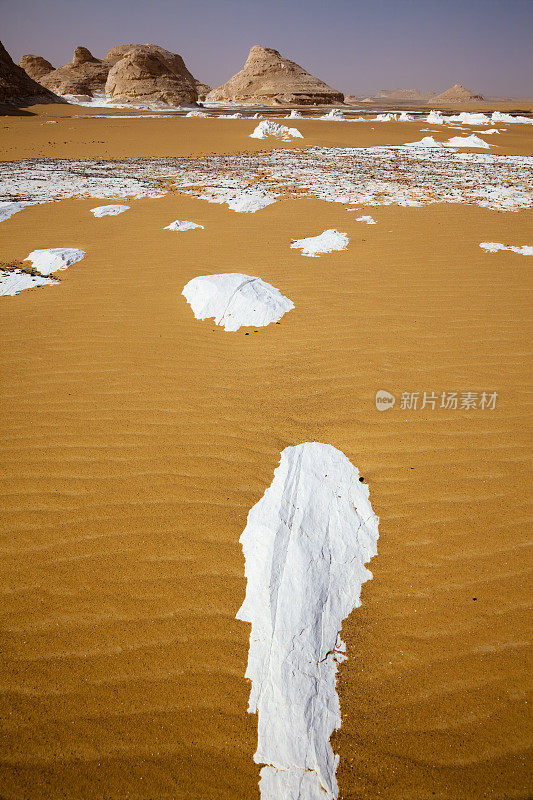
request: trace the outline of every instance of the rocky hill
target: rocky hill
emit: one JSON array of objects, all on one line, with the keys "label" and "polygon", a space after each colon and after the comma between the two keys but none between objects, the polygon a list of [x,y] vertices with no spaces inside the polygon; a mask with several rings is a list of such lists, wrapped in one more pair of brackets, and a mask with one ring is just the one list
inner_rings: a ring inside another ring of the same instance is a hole
[{"label": "rocky hill", "polygon": [[35,81],[19,66],[15,64],[0,41],[0,103],[22,106],[39,103],[61,102],[60,98]]},{"label": "rocky hill", "polygon": [[311,105],[342,103],[344,98],[342,93],[332,88],[319,79],[313,76],[299,65],[285,58],[276,50],[260,46],[253,46],[242,70],[224,84],[207,95],[207,100],[267,104],[298,105],[302,104]]}]

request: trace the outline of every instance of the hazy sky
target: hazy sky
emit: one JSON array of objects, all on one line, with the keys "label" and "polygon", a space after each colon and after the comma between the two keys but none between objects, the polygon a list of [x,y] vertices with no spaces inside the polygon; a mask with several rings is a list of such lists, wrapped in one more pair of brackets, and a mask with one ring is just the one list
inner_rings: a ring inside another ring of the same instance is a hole
[{"label": "hazy sky", "polygon": [[273,47],[334,87],[347,93],[368,94],[381,88],[412,87],[442,90],[458,82],[489,95],[533,96],[533,0],[14,0],[0,0],[1,39],[16,62],[25,52],[44,56],[57,67],[71,59],[75,45],[84,45],[100,58],[114,45],[126,43],[155,43],[182,55],[189,69],[197,78],[214,86],[220,85],[240,69],[253,43]]}]

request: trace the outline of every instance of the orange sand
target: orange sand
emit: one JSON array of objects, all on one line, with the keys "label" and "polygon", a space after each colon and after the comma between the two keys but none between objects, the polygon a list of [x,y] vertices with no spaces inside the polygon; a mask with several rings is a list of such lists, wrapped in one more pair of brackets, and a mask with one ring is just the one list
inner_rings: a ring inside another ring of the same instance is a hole
[{"label": "orange sand", "polygon": [[[340,205],[309,199],[280,201],[253,215],[232,213],[225,207],[171,194],[162,199],[130,201],[131,212],[97,220],[88,211],[103,200],[77,200],[32,207],[1,223],[1,261],[20,260],[36,247],[71,246],[86,249],[87,258],[60,274],[60,286],[34,289],[0,301],[2,392],[2,592],[0,691],[3,723],[0,793],[7,800],[246,800],[257,798],[256,718],[246,713],[249,686],[244,678],[250,628],[233,619],[246,590],[239,538],[249,508],[264,494],[283,447],[312,439],[329,443],[344,451],[369,483],[373,508],[381,518],[379,554],[370,565],[375,578],[363,587],[363,605],[344,623],[349,659],[341,668],[338,685],[344,722],[333,743],[341,758],[338,779],[343,800],[464,800],[528,798],[533,790],[528,774],[527,525],[528,397],[526,379],[529,259],[512,253],[484,254],[479,241],[531,244],[531,212],[500,213],[467,206],[368,209],[379,225],[362,225]],[[4,118],[4,159],[46,155],[88,157],[252,150],[273,145],[244,138],[251,121],[160,120],[69,120],[41,128],[45,115]],[[243,271],[273,283],[297,305],[277,326],[229,334],[209,322],[198,322],[179,293],[190,277],[210,271]],[[401,391],[498,391],[495,411],[401,411]],[[417,138],[416,125],[362,127],[297,121],[314,132],[306,144],[391,143],[390,131],[410,131],[404,141]],[[331,227],[350,233],[350,249],[312,260],[289,248],[290,241]],[[509,131],[509,151],[531,153],[531,131]],[[377,413],[373,395],[382,387],[399,397],[394,410]],[[176,218],[198,221],[206,230],[175,234],[162,228]]]}]

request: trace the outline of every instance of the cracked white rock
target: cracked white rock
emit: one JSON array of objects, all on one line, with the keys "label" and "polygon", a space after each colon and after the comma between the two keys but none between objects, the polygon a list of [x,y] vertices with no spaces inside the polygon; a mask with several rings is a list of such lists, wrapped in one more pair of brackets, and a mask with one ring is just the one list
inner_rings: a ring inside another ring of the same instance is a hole
[{"label": "cracked white rock", "polygon": [[179,231],[186,231],[194,229],[204,229],[204,226],[198,224],[191,221],[183,220],[176,220],[163,228],[166,230]]},{"label": "cracked white rock", "polygon": [[259,278],[238,273],[225,273],[212,275],[198,276],[187,283],[182,292],[197,319],[204,319],[214,317],[216,324],[222,326],[227,331],[235,331],[244,326],[262,327],[277,321],[287,312],[294,308],[294,303],[276,288]]},{"label": "cracked white rock", "polygon": [[66,269],[84,258],[85,254],[84,250],[73,248],[52,248],[48,249],[41,249],[32,251],[24,260],[31,262],[33,267],[42,275],[49,275],[57,271]]},{"label": "cracked white rock", "polygon": [[268,137],[276,137],[288,142],[292,138],[303,138],[302,134],[295,128],[291,128],[279,124],[271,120],[266,119],[259,123],[248,138],[264,139]]},{"label": "cracked white rock", "polygon": [[295,249],[301,249],[304,256],[315,257],[321,254],[330,252],[343,250],[347,248],[349,241],[348,235],[335,229],[329,229],[317,236],[313,237],[309,237],[294,241],[290,246]]},{"label": "cracked white rock", "polygon": [[40,285],[47,285],[57,284],[56,280],[40,276],[31,275],[20,270],[0,270],[0,296],[13,296],[26,289],[33,288]]},{"label": "cracked white rock", "polygon": [[487,252],[494,253],[500,251],[508,251],[517,253],[523,255],[533,255],[533,246],[507,246],[503,244],[494,242],[482,242],[479,246]]},{"label": "cracked white rock", "polygon": [[327,444],[310,442],[284,449],[270,488],[250,511],[240,540],[245,557],[246,597],[236,619],[252,623],[246,677],[252,681],[248,711],[258,714],[258,746],[253,760],[266,766],[261,771],[261,800],[329,800],[337,797],[336,769],[338,760],[330,745],[330,736],[341,724],[339,699],[336,692],[337,663],[345,659],[345,647],[339,635],[343,621],[360,602],[361,585],[373,576],[364,565],[377,553],[378,519],[371,507],[368,487],[359,481],[359,472],[342,452]]},{"label": "cracked white rock", "polygon": [[130,209],[130,206],[117,204],[115,205],[111,204],[92,208],[91,213],[97,218],[105,216],[113,216],[121,214]]}]

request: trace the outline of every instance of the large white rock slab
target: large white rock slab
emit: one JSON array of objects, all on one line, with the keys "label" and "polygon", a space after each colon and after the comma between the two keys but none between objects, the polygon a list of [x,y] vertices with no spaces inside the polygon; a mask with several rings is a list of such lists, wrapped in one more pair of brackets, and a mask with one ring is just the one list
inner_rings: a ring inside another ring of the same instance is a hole
[{"label": "large white rock slab", "polygon": [[502,243],[490,242],[480,242],[480,247],[487,252],[494,253],[500,251],[508,251],[517,253],[523,255],[533,255],[533,246],[506,246]]},{"label": "large white rock slab", "polygon": [[130,206],[118,204],[114,205],[110,204],[93,208],[91,211],[95,217],[112,216],[118,215],[130,209]]},{"label": "large white rock slab", "polygon": [[176,220],[163,228],[166,230],[178,231],[178,232],[191,230],[194,229],[204,229],[204,226],[198,224],[191,221],[181,220]]},{"label": "large white rock slab", "polygon": [[49,249],[40,249],[32,251],[24,260],[31,262],[33,267],[42,275],[49,275],[57,271],[66,269],[75,263],[83,259],[85,255],[84,250],[73,248],[51,248]]},{"label": "large white rock slab", "polygon": [[293,241],[290,246],[294,249],[301,249],[304,256],[315,257],[322,254],[346,249],[349,243],[349,238],[346,233],[340,232],[335,229],[328,229],[321,234],[315,237],[309,237]]},{"label": "large white rock slab", "polygon": [[304,138],[298,129],[281,125],[271,120],[266,119],[259,123],[252,133],[250,134],[249,138],[264,139],[270,137],[274,137],[279,138],[285,141],[289,141],[292,138]]},{"label": "large white rock slab", "polygon": [[294,303],[273,286],[259,278],[238,273],[225,273],[197,277],[188,282],[182,292],[197,319],[204,319],[214,317],[216,324],[222,326],[227,331],[235,331],[244,326],[262,327],[277,321],[287,312],[294,308]]},{"label": "large white rock slab", "polygon": [[33,288],[40,285],[53,284],[57,284],[56,280],[40,276],[31,275],[20,270],[0,270],[0,296],[13,296],[26,289]]},{"label": "large white rock slab", "polygon": [[364,565],[377,553],[378,520],[370,504],[368,487],[359,481],[359,472],[342,452],[327,444],[310,442],[285,448],[269,489],[250,511],[240,540],[245,558],[246,596],[236,618],[252,624],[246,677],[252,682],[248,711],[258,714],[258,746],[253,760],[266,766],[261,771],[261,800],[329,800],[338,796],[335,774],[338,762],[329,742],[332,732],[341,726],[340,705],[336,690],[337,663],[345,659],[345,646],[339,635],[343,621],[360,602],[361,585],[373,576]]}]

